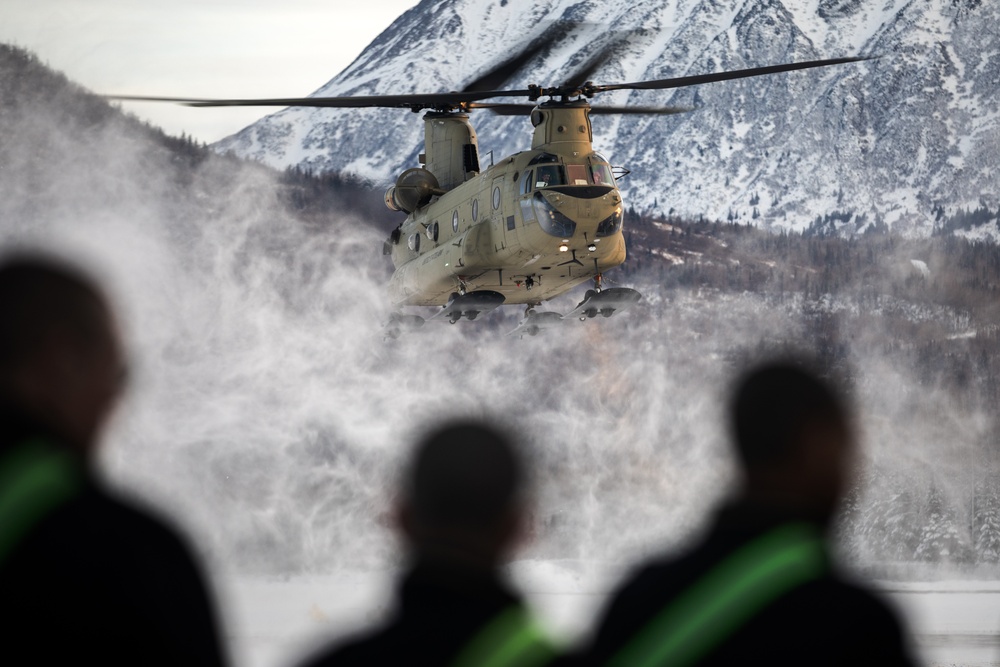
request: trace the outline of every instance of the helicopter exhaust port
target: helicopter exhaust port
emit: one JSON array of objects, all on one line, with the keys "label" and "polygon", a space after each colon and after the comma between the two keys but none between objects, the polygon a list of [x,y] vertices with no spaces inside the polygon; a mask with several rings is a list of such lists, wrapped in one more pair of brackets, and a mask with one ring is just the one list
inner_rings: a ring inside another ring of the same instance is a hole
[{"label": "helicopter exhaust port", "polygon": [[384,202],[387,207],[388,208],[393,211],[402,211],[403,209],[396,203],[395,196],[395,186],[391,186],[384,192]]}]

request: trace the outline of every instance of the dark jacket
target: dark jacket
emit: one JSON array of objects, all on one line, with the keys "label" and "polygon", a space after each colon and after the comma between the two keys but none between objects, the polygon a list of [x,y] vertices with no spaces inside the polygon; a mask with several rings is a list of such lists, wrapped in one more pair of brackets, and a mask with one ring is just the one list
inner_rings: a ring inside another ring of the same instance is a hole
[{"label": "dark jacket", "polygon": [[305,667],[319,667],[349,665],[393,665],[436,666],[451,665],[481,631],[506,611],[513,609],[524,610],[522,602],[512,591],[493,575],[423,562],[414,566],[399,584],[396,613],[384,626],[336,645],[308,661]]},{"label": "dark jacket", "polygon": [[[220,645],[215,612],[202,577],[186,544],[167,525],[103,490],[81,461],[77,461],[79,477],[73,493],[37,518],[0,560],[0,663],[6,665],[29,664],[172,665],[213,666],[225,664],[224,653]],[[0,441],[0,458],[16,449],[23,436],[9,430]]]},{"label": "dark jacket", "polygon": [[[767,604],[729,634],[715,642],[696,664],[705,665],[762,664],[773,665],[850,665],[867,664],[891,666],[912,664],[894,613],[872,593],[825,568],[819,576],[798,585]],[[682,556],[651,563],[637,572],[617,593],[603,615],[592,643],[581,659],[582,664],[602,665],[607,663],[671,602],[737,550],[784,523],[783,519],[767,511],[735,506],[723,510],[702,542]]]}]

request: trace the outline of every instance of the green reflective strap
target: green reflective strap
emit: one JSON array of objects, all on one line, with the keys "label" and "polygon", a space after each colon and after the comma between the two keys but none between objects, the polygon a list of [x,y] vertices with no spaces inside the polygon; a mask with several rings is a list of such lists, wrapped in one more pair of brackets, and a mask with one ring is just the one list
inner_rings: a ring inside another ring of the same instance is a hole
[{"label": "green reflective strap", "polygon": [[555,655],[555,649],[525,609],[519,606],[506,608],[477,633],[461,651],[453,663],[452,667],[532,667],[545,664]]},{"label": "green reflective strap", "polygon": [[816,528],[807,524],[785,524],[754,540],[727,558],[686,589],[646,625],[609,661],[609,667],[642,667],[691,665],[703,657],[766,606],[794,588],[823,574],[828,566],[822,537]]},{"label": "green reflective strap", "polygon": [[70,453],[57,450],[38,440],[31,440],[17,446],[0,458],[0,566],[19,541],[30,531],[32,527],[52,510],[76,493],[81,481],[79,466]]}]

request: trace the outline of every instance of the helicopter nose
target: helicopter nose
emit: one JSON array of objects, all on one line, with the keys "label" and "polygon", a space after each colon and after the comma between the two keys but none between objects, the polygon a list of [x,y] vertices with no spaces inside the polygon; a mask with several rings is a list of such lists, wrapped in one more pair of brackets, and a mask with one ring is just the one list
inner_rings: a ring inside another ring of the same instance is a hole
[{"label": "helicopter nose", "polygon": [[550,200],[553,205],[564,215],[576,222],[578,226],[577,232],[588,230],[615,213],[621,206],[621,198],[616,191],[597,198],[580,198],[567,194],[560,194]]}]

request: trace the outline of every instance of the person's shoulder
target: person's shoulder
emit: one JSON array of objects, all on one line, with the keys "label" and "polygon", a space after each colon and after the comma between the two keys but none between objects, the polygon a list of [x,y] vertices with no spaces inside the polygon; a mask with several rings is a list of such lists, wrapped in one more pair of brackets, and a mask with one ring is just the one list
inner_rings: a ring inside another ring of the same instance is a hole
[{"label": "person's shoulder", "polygon": [[895,614],[882,595],[873,587],[867,583],[833,570],[827,575],[804,584],[797,589],[796,594],[813,603],[823,603],[831,612],[851,610],[854,614],[863,613],[876,617],[887,617],[895,620]]},{"label": "person's shoulder", "polygon": [[46,646],[45,651],[62,659],[69,645],[82,655],[97,655],[102,650],[106,664],[124,664],[124,655],[151,664],[219,665],[224,663],[214,603],[197,559],[180,534],[152,512],[89,483],[76,497],[60,506],[35,527],[11,555],[0,580],[0,590],[16,603],[0,615],[14,626],[29,643],[53,628],[74,639],[63,646]]},{"label": "person's shoulder", "polygon": [[388,626],[365,632],[334,642],[305,660],[299,667],[343,667],[388,664],[419,664],[419,656],[406,654],[404,642],[399,642],[395,626]]},{"label": "person's shoulder", "polygon": [[[851,615],[852,620],[856,625],[888,628],[900,633],[901,621],[896,609],[888,602],[888,598],[871,585],[851,577],[835,573],[830,576],[817,580],[814,585],[812,593],[821,599],[828,601],[831,612],[842,611]],[[807,586],[804,592],[808,595],[810,591]]]},{"label": "person's shoulder", "polygon": [[337,644],[313,655],[301,663],[300,667],[330,667],[338,665],[348,666],[355,665],[377,664],[373,659],[371,647],[364,642],[350,642]]},{"label": "person's shoulder", "polygon": [[607,659],[624,644],[636,629],[640,627],[661,610],[663,606],[687,579],[686,573],[690,568],[690,553],[679,557],[667,556],[648,561],[625,576],[622,583],[613,594],[597,622],[595,634],[585,652],[587,664],[592,661],[596,664]]},{"label": "person's shoulder", "polygon": [[52,517],[51,526],[67,533],[86,533],[86,543],[92,547],[103,547],[113,549],[129,548],[169,556],[186,555],[191,551],[188,541],[172,523],[158,512],[148,507],[141,501],[107,489],[99,484],[90,484],[80,496]]},{"label": "person's shoulder", "polygon": [[[871,664],[894,665],[913,665],[904,626],[898,613],[877,590],[864,583],[835,573],[801,585],[774,605],[770,619],[786,631],[794,631],[804,638],[813,635],[827,646],[829,664],[848,664],[859,660]],[[828,641],[834,637],[838,638],[836,642]]]},{"label": "person's shoulder", "polygon": [[[91,581],[93,586],[125,590],[132,588],[156,588],[169,597],[190,596],[200,598],[206,595],[204,577],[193,544],[167,520],[137,502],[108,491],[96,484],[87,484],[81,493],[55,510],[37,525],[18,548],[15,559],[10,563],[14,570],[40,577],[57,575],[68,580]],[[159,572],[159,577],[149,577],[150,572]]]},{"label": "person's shoulder", "polygon": [[703,540],[677,551],[664,554],[650,559],[639,565],[627,573],[613,598],[626,601],[641,599],[653,598],[659,601],[666,595],[674,593],[679,588],[688,584],[714,561],[716,555],[709,553],[711,549]]}]

